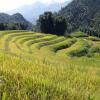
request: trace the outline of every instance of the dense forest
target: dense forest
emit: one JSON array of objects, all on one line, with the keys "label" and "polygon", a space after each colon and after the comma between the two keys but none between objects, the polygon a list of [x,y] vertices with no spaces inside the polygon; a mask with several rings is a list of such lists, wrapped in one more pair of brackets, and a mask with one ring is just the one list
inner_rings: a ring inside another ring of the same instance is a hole
[{"label": "dense forest", "polygon": [[54,14],[51,12],[45,12],[45,13],[39,16],[39,20],[37,21],[37,25],[39,28],[41,32],[45,33],[49,33],[59,35],[64,35],[64,34],[66,31],[67,25],[67,21],[65,17],[61,16],[61,15],[56,13]]},{"label": "dense forest", "polygon": [[94,35],[100,37],[100,0],[73,0],[69,5],[63,8],[59,11],[59,15],[60,14],[63,16],[65,16],[68,22],[67,31],[68,33],[72,32],[76,30],[80,30],[84,32],[89,34],[90,35]]}]

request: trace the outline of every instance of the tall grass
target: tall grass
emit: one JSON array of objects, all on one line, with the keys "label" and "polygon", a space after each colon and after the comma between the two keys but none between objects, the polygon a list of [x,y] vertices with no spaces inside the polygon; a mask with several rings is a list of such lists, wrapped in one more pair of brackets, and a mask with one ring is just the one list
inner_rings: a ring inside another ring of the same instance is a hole
[{"label": "tall grass", "polygon": [[[20,32],[20,35],[14,35],[18,33],[12,33],[13,31],[12,30],[10,35],[10,31],[6,32],[6,34],[1,36],[0,41],[1,45],[5,45],[0,47],[0,100],[100,100],[100,53],[96,47],[100,48],[99,47],[99,43],[98,42],[89,40],[83,37],[82,39],[72,37],[74,38],[68,38],[60,37],[52,35],[44,35],[43,33],[43,38],[41,33],[37,34],[37,33],[32,34],[32,36],[31,40],[29,39],[31,35],[30,33],[28,36],[28,32],[15,31],[14,32]],[[77,51],[82,49],[80,48],[85,46],[87,48],[88,52],[95,53],[95,56],[89,58],[88,56],[71,57],[68,55],[70,51],[76,50]],[[8,44],[8,48],[10,48],[10,51],[4,50],[3,47],[6,46],[5,43],[6,41]],[[30,53],[26,51],[28,50],[32,50],[32,52]],[[4,34],[5,32],[0,31],[0,34]],[[65,54],[65,57],[61,55]],[[36,36],[41,36],[39,37]],[[8,41],[5,40],[10,40]],[[22,43],[19,42],[24,42]],[[93,45],[96,44],[95,46]],[[54,51],[56,50],[57,52]]]}]

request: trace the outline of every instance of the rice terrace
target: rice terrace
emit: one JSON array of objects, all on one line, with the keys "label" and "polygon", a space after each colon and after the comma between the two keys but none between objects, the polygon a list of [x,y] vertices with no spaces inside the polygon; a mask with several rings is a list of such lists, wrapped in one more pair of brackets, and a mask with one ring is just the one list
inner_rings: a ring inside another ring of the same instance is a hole
[{"label": "rice terrace", "polygon": [[49,34],[37,33],[31,31],[17,30],[11,30],[7,31],[0,31],[0,100],[100,100],[100,39],[96,37],[90,36],[87,35],[81,32],[75,32],[70,35],[65,37],[61,36],[53,35]]},{"label": "rice terrace", "polygon": [[0,0],[0,100],[100,100],[100,0]]}]

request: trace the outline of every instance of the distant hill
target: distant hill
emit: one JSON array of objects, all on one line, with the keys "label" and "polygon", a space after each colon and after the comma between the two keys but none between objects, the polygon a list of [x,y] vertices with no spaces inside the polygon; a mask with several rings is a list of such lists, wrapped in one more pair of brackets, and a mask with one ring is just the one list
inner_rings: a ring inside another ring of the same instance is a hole
[{"label": "distant hill", "polygon": [[27,20],[33,23],[35,23],[38,18],[40,14],[44,13],[46,11],[53,11],[51,12],[59,11],[61,8],[66,6],[71,0],[68,1],[63,3],[57,3],[57,2],[50,4],[45,4],[40,2],[36,2],[36,3],[30,5],[26,5],[14,10],[7,12],[9,14],[17,13],[18,12],[22,14]]},{"label": "distant hill", "polygon": [[13,14],[14,15],[9,15],[5,13],[0,13],[0,25],[1,27],[0,28],[1,30],[3,26],[4,28],[3,29],[5,29],[6,26],[8,30],[9,29],[13,27],[14,27],[18,28],[16,27],[20,28],[22,25],[25,26],[24,29],[30,29],[32,27],[30,23],[19,13]]},{"label": "distant hill", "polygon": [[85,32],[89,32],[87,33],[92,34],[100,33],[100,0],[73,0],[69,5],[61,9],[59,13],[67,18],[67,19],[69,23],[67,31],[70,32],[74,31],[75,30],[80,29]]}]

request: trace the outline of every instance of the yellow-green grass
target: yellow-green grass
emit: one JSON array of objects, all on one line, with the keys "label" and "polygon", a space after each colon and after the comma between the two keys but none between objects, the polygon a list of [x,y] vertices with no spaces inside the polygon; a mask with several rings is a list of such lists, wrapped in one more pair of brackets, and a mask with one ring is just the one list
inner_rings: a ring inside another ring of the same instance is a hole
[{"label": "yellow-green grass", "polygon": [[[100,47],[100,42],[98,41],[94,41],[87,39],[83,37],[79,38],[73,37],[69,38],[61,37],[54,35],[38,33],[36,33],[25,31],[0,31],[1,38],[0,36],[0,40],[0,72],[0,100],[100,100],[100,52],[96,52],[94,56],[89,57],[86,55],[79,57],[70,57],[69,54],[71,51],[80,50],[80,48],[86,46],[88,50],[88,52],[94,53],[92,50]],[[26,51],[30,50],[33,52],[28,52]],[[9,50],[5,49],[4,48],[9,48]],[[5,35],[1,35],[2,33],[3,34],[6,33]]]},{"label": "yellow-green grass", "polygon": [[[0,38],[0,45],[1,43],[0,48],[4,47],[3,46],[3,44],[6,44],[4,42],[8,43],[6,42],[10,41],[10,38],[14,38],[16,36],[20,36],[26,34],[34,34],[31,32],[25,32],[21,31],[23,32],[19,31],[18,30],[18,34],[17,31],[13,33],[12,33],[14,31],[11,31],[11,33],[10,32],[10,30],[8,34],[7,33],[7,32],[0,33],[1,37]],[[5,33],[6,33],[6,34],[5,35]],[[9,37],[9,38],[8,39],[8,37]]]},{"label": "yellow-green grass", "polygon": [[[65,56],[67,55],[72,56],[83,56],[89,53],[88,52],[88,51],[91,46],[92,46],[92,42],[90,41],[85,40],[87,39],[77,39],[76,43],[75,41],[73,45],[68,48],[61,50],[56,54]],[[85,53],[85,51],[86,51],[86,52]],[[83,52],[83,53],[82,54],[82,52]],[[80,55],[80,53],[81,53],[81,54]]]},{"label": "yellow-green grass", "polygon": [[71,56],[75,56],[79,57],[88,55],[89,51],[90,47],[91,49],[92,43],[91,41],[84,40],[86,39],[82,39],[78,42],[80,43],[79,47],[75,48],[76,49],[71,50],[68,52],[67,53]]},{"label": "yellow-green grass", "polygon": [[[29,48],[29,52],[31,52],[35,49],[36,51],[38,49],[35,45],[42,42],[46,42],[51,40],[55,40],[54,39],[58,37],[56,36],[50,35],[46,35],[46,36],[42,38],[38,38],[33,40],[31,39],[28,41],[24,42],[24,44],[23,45],[28,48]],[[31,49],[31,46],[34,45],[34,48]]]},{"label": "yellow-green grass", "polygon": [[100,41],[100,38],[91,36],[85,38],[92,41]]},{"label": "yellow-green grass", "polygon": [[8,30],[6,31],[0,31],[0,37],[1,37],[8,34],[16,33],[25,32],[30,32],[26,30]]},{"label": "yellow-green grass", "polygon": [[83,32],[78,31],[80,32],[75,32],[70,34],[69,36],[72,37],[77,37],[78,38],[85,37],[85,38],[89,36]]},{"label": "yellow-green grass", "polygon": [[15,99],[19,100],[24,98],[26,100],[33,100],[37,99],[42,100],[49,100],[47,99],[53,100],[57,99],[58,100],[78,100],[83,99],[88,100],[88,98],[96,100],[99,100],[100,96],[99,91],[100,93],[100,87],[99,89],[100,83],[100,76],[98,75],[100,71],[100,69],[98,68],[91,67],[86,69],[87,68],[82,68],[85,66],[79,66],[72,64],[66,64],[60,63],[63,61],[61,61],[58,63],[54,62],[57,64],[52,63],[52,58],[50,64],[48,61],[44,61],[36,59],[35,59],[31,61],[27,59],[28,60],[19,59],[19,57],[14,57],[10,55],[6,55],[2,53],[1,55],[0,53],[0,77],[1,75],[0,81],[1,79],[0,86],[0,93],[2,97],[1,98],[9,99],[13,100]]},{"label": "yellow-green grass", "polygon": [[[15,36],[14,38],[10,39],[10,40],[14,41],[8,45],[10,46],[15,45],[20,49],[23,51],[26,51],[26,53],[28,48],[23,48],[23,45],[22,45],[25,41],[32,40],[39,38],[44,37],[43,35],[39,34],[34,34],[30,35],[27,36],[27,35],[24,36],[23,34],[23,37],[21,37],[17,36],[19,37]],[[15,51],[13,49],[12,47],[12,51]],[[22,36],[22,35],[21,34],[21,36]]]},{"label": "yellow-green grass", "polygon": [[51,39],[46,41],[42,41],[38,43],[32,44],[31,46],[33,50],[34,46],[36,48],[37,47],[39,49],[43,48],[44,46],[48,47],[46,46],[51,45],[64,41],[66,39],[63,37],[54,37],[54,39]]},{"label": "yellow-green grass", "polygon": [[[54,44],[48,45],[44,47],[43,48],[43,49],[47,49],[51,51],[56,53],[57,52],[60,50],[65,49],[63,48],[68,48],[71,44],[68,43],[73,41],[74,42],[72,39],[67,39],[66,37],[63,41],[59,42],[55,42]],[[73,44],[73,43],[72,42],[72,44]]]}]

